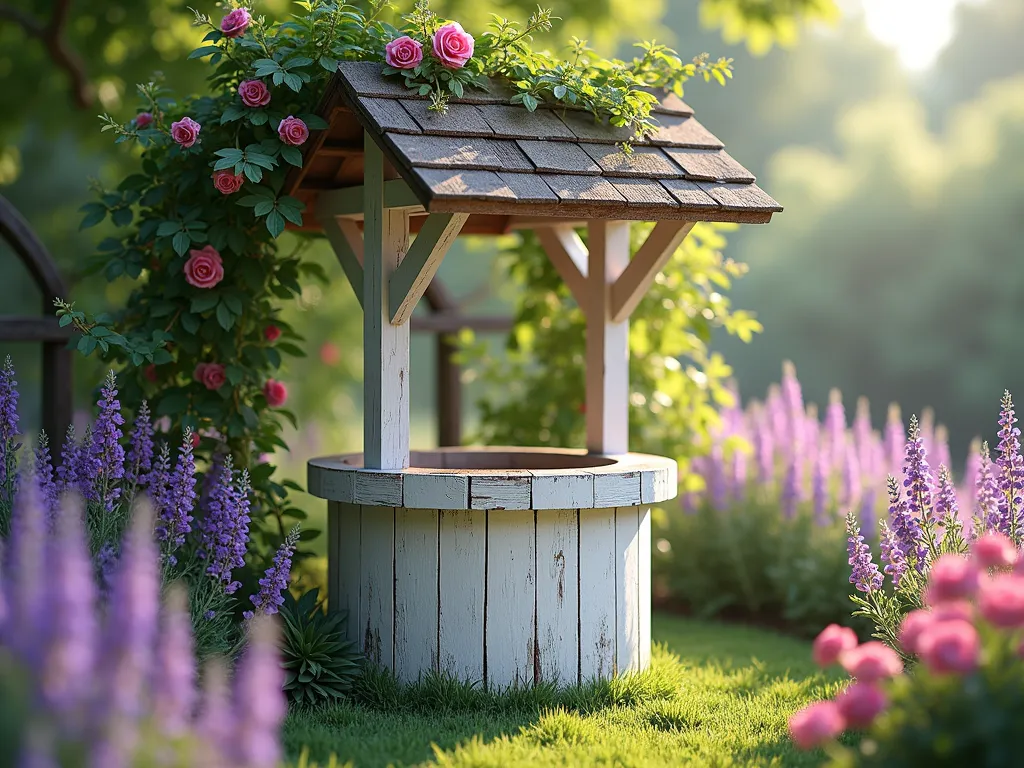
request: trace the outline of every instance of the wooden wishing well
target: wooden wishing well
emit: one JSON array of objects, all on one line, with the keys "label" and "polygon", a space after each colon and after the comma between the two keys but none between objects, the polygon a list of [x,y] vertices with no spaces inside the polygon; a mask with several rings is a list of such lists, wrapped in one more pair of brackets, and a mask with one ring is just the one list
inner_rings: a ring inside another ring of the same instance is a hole
[{"label": "wooden wishing well", "polygon": [[[370,658],[410,682],[433,670],[498,689],[550,680],[565,685],[645,669],[650,661],[651,506],[676,496],[676,464],[672,459],[628,453],[628,316],[697,221],[767,223],[780,208],[676,97],[668,95],[655,110],[659,131],[627,155],[617,146],[630,132],[597,122],[585,111],[512,106],[502,85],[454,99],[444,115],[427,110],[429,102],[379,73],[380,64],[342,63],[322,102],[320,113],[330,124],[307,149],[303,170],[291,179],[291,193],[304,201],[329,240],[364,310],[364,454],[317,458],[308,462],[309,491],[329,503],[329,595],[334,606],[349,611],[349,631]],[[586,315],[586,450],[531,448],[456,448],[410,452],[409,317],[458,234],[498,234],[531,227]],[[629,223],[656,222],[646,241],[631,255]],[[587,227],[586,246],[576,230]]]}]

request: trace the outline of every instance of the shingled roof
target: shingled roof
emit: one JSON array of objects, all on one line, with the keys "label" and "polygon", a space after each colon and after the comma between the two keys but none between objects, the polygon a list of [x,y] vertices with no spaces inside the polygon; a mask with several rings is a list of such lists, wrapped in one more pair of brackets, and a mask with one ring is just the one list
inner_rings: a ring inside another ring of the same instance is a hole
[{"label": "shingled roof", "polygon": [[693,118],[693,111],[679,98],[670,94],[654,109],[658,131],[647,140],[633,142],[634,152],[626,155],[618,145],[631,138],[629,130],[598,122],[583,110],[542,107],[533,113],[508,103],[512,92],[500,84],[453,99],[445,114],[428,111],[429,102],[396,79],[382,76],[377,62],[344,62],[322,101],[321,112],[332,124],[307,151],[307,171],[294,181],[294,192],[309,200],[317,191],[359,185],[362,166],[358,140],[363,129],[376,137],[396,175],[404,179],[427,211],[513,217],[605,218],[654,221],[671,219],[765,223],[782,207],[754,183],[754,176],[729,155],[720,141]]}]

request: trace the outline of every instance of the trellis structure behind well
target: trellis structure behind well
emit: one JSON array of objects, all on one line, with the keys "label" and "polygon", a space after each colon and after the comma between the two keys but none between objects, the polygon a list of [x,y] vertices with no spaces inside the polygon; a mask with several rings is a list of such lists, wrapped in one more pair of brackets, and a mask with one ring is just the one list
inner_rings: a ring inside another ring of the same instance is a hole
[{"label": "trellis structure behind well", "polygon": [[[767,222],[780,208],[674,95],[663,99],[655,110],[659,130],[626,155],[618,144],[632,137],[582,111],[541,109],[533,113],[508,104],[510,94],[500,85],[453,101],[444,115],[428,111],[428,101],[381,75],[379,64],[342,63],[322,102],[321,113],[331,124],[308,148],[303,171],[293,179],[292,193],[306,201],[331,244],[364,310],[364,453],[316,459],[309,462],[309,491],[329,502],[329,590],[334,606],[348,610],[350,632],[370,658],[411,682],[432,669],[497,688],[553,680],[563,685],[644,669],[650,658],[650,506],[676,495],[676,466],[672,459],[628,453],[628,316],[697,221]],[[586,315],[586,449],[466,448],[411,453],[409,442],[409,318],[458,234],[498,234],[531,227]],[[631,254],[629,223],[656,222],[645,243]],[[587,245],[576,230],[587,227]]]}]

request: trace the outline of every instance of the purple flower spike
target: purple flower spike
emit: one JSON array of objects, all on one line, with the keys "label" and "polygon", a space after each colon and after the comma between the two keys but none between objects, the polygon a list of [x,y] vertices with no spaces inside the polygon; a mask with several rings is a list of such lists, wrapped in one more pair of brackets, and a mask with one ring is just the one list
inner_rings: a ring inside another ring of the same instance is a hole
[{"label": "purple flower spike", "polygon": [[5,553],[8,629],[2,639],[16,654],[32,667],[38,665],[38,651],[35,641],[39,635],[47,610],[45,595],[45,550],[47,534],[47,516],[41,502],[39,489],[34,481],[21,484],[16,494],[11,524],[11,533]]},{"label": "purple flower spike", "polygon": [[846,419],[841,392],[837,389],[831,389],[829,396],[829,403],[826,410],[825,421],[825,449],[831,468],[840,469],[846,453]]},{"label": "purple flower spike", "polygon": [[299,527],[295,525],[275,554],[272,566],[266,570],[264,577],[259,580],[260,589],[258,593],[249,597],[256,610],[244,612],[244,617],[250,621],[256,615],[269,615],[276,614],[280,605],[284,602],[283,592],[288,588],[292,558],[299,536]]},{"label": "purple flower spike", "polygon": [[853,438],[857,454],[857,462],[865,476],[873,477],[875,473],[874,462],[874,446],[875,434],[872,429],[869,401],[864,397],[860,397],[857,402],[856,414],[852,428]]},{"label": "purple flower spike", "polygon": [[227,670],[221,659],[212,659],[205,664],[203,671],[203,693],[195,726],[203,740],[203,745],[209,753],[204,764],[215,766],[230,765],[230,752],[234,745],[236,737],[235,728],[235,720],[231,705],[231,697]]},{"label": "purple flower spike", "polygon": [[994,530],[1008,535],[1000,509],[1000,490],[995,478],[991,461],[988,443],[984,442],[981,447],[979,459],[979,467],[976,481],[975,492],[976,505],[975,513],[981,522],[985,530]]},{"label": "purple flower spike", "polygon": [[847,518],[848,548],[848,560],[851,570],[850,583],[854,584],[857,590],[868,593],[881,589],[884,578],[873,561],[870,549],[866,544],[854,517],[851,513]]},{"label": "purple flower spike", "polygon": [[61,463],[56,469],[58,494],[79,490],[79,485],[78,471],[81,461],[79,456],[81,448],[76,440],[74,425],[69,425],[61,451]]},{"label": "purple flower spike", "polygon": [[[158,514],[157,531],[159,540],[166,541],[166,527],[165,512],[170,506],[170,489],[172,469],[169,446],[165,442],[161,442],[159,450],[153,462],[153,466],[150,473],[149,490],[150,498]],[[165,533],[161,535],[161,527],[164,527]]]},{"label": "purple flower spike", "polygon": [[1020,430],[1015,425],[1017,421],[1010,392],[1005,390],[1001,403],[997,451],[999,455],[997,462],[1001,471],[998,481],[1000,492],[999,507],[1006,531],[1014,540],[1019,539],[1022,527],[1022,490],[1024,490],[1024,459],[1021,455]]},{"label": "purple flower spike", "polygon": [[234,693],[235,723],[233,743],[235,750],[235,765],[239,768],[273,768],[278,765],[281,755],[278,733],[287,711],[287,705],[283,691],[284,677],[277,646],[278,631],[273,619],[265,616],[256,618],[249,624],[249,643],[236,674]]},{"label": "purple flower spike", "polygon": [[802,475],[798,461],[791,457],[788,460],[782,491],[782,505],[785,516],[790,519],[795,516],[801,495]]},{"label": "purple flower spike", "polygon": [[237,590],[241,583],[232,580],[232,571],[243,566],[249,537],[249,484],[247,472],[243,472],[237,486],[233,483],[232,460],[228,455],[211,491],[204,521],[201,551],[203,556],[208,562],[207,573],[222,583],[226,592],[230,594]]},{"label": "purple flower spike", "polygon": [[980,470],[981,458],[981,442],[979,438],[975,438],[971,443],[965,465],[961,494],[961,505],[966,509],[974,509],[977,503],[976,494],[976,487]]},{"label": "purple flower spike", "polygon": [[787,422],[787,430],[793,456],[800,462],[803,457],[805,412],[801,386],[796,374],[795,366],[789,361],[784,361],[783,366],[783,373],[781,385],[781,395]]},{"label": "purple flower spike", "polygon": [[19,434],[19,420],[17,407],[19,398],[15,373],[11,357],[7,356],[0,371],[0,485],[7,485],[11,481],[13,492],[13,483],[16,461],[17,438]]},{"label": "purple flower spike", "polygon": [[[196,482],[191,429],[186,429],[175,470],[165,491],[160,491],[160,517],[157,527],[157,537],[164,545],[165,552],[170,555],[183,545],[186,535],[191,532],[196,496],[195,490]],[[166,457],[162,452],[158,462],[157,472],[165,472]]]},{"label": "purple flower spike", "polygon": [[755,464],[758,482],[764,485],[769,485],[774,482],[775,468],[775,447],[768,414],[763,410],[754,414],[753,446],[756,460]]},{"label": "purple flower spike", "polygon": [[124,423],[120,403],[117,398],[116,377],[111,370],[105,380],[98,403],[99,413],[94,423],[92,437],[90,455],[90,465],[94,469],[97,486],[96,498],[107,512],[112,512],[121,493],[119,481],[124,478],[124,466],[125,454],[120,442],[122,435],[121,427]]},{"label": "purple flower spike", "polygon": [[858,454],[855,445],[849,444],[842,448],[843,460],[841,466],[839,503],[841,507],[851,507],[856,504],[862,489],[862,481],[861,468],[858,461]]},{"label": "purple flower spike", "polygon": [[190,617],[185,587],[174,585],[167,592],[156,654],[156,662],[152,684],[153,715],[160,728],[168,735],[177,736],[185,732],[189,726],[195,701],[195,671]]},{"label": "purple flower spike", "polygon": [[901,551],[905,557],[915,556],[917,570],[923,572],[927,554],[927,548],[924,541],[924,536],[918,520],[910,514],[907,503],[901,496],[898,481],[893,477],[889,475],[888,482],[890,526]]},{"label": "purple flower spike", "polygon": [[55,532],[47,543],[45,591],[46,605],[43,633],[34,640],[41,655],[40,687],[44,705],[48,710],[63,716],[77,711],[90,691],[96,651],[97,629],[95,614],[96,597],[92,563],[89,557],[81,499],[66,496],[59,508]]},{"label": "purple flower spike", "polygon": [[900,409],[897,404],[891,404],[889,407],[884,436],[884,445],[886,461],[888,465],[887,470],[889,474],[895,475],[899,473],[904,459],[906,440]]},{"label": "purple flower spike", "polygon": [[880,525],[880,545],[881,559],[884,564],[884,572],[891,577],[894,587],[898,587],[901,580],[907,569],[906,559],[894,533],[884,521]]},{"label": "purple flower spike", "polygon": [[939,521],[944,521],[949,516],[959,518],[959,509],[954,485],[949,471],[945,465],[941,465],[939,469],[939,478],[935,504],[935,514]]},{"label": "purple flower spike", "polygon": [[814,464],[814,470],[812,476],[812,500],[814,519],[820,525],[827,525],[826,511],[828,500],[829,469],[827,453],[820,451]]},{"label": "purple flower spike", "polygon": [[874,486],[866,486],[861,496],[859,520],[863,530],[872,530],[875,526],[875,499],[876,499]]},{"label": "purple flower spike", "polygon": [[34,453],[33,473],[41,493],[43,504],[51,517],[57,513],[59,506],[59,493],[57,484],[54,478],[54,472],[50,454],[48,437],[45,432],[41,432]]},{"label": "purple flower spike", "polygon": [[903,486],[906,490],[908,509],[913,516],[923,521],[930,521],[933,512],[932,499],[932,491],[934,484],[933,476],[927,461],[927,457],[923,438],[916,417],[912,415],[907,439]]},{"label": "purple flower spike", "polygon": [[147,401],[143,400],[137,412],[130,438],[130,446],[126,459],[127,464],[125,477],[126,485],[136,492],[141,489],[149,487],[154,455],[154,430]]}]

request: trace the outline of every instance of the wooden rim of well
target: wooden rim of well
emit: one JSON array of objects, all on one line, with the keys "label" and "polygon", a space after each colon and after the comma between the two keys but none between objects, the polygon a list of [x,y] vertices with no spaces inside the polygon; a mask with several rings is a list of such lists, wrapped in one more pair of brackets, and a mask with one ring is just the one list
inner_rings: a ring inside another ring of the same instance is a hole
[{"label": "wooden rim of well", "polygon": [[314,458],[307,463],[309,493],[329,501],[387,508],[440,509],[583,509],[640,506],[669,500],[677,496],[677,465],[673,459],[644,454],[599,455],[580,450],[548,448],[480,447],[460,447],[411,452],[411,467],[398,470],[364,469],[361,453]]}]

